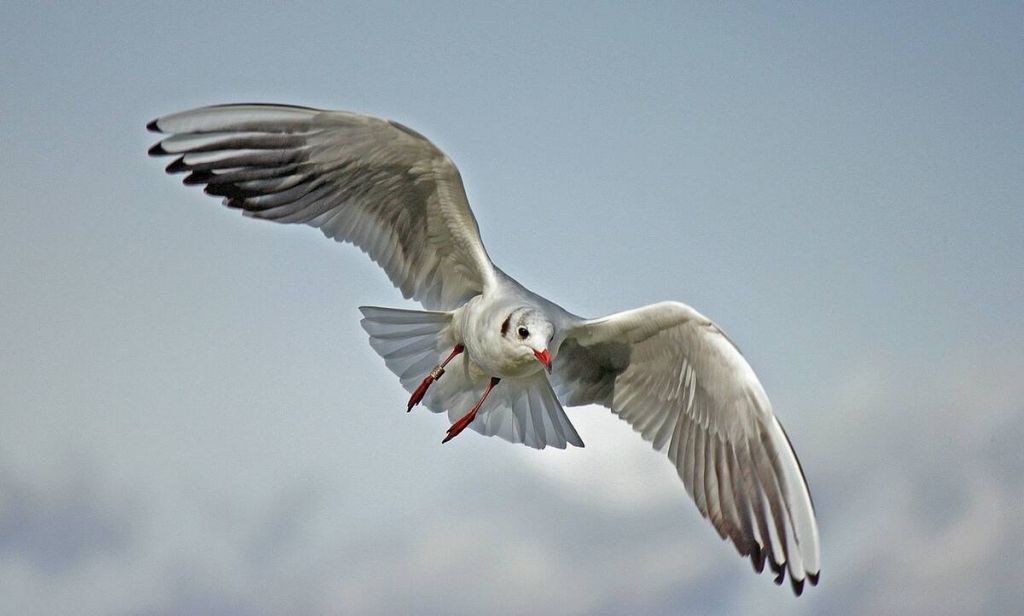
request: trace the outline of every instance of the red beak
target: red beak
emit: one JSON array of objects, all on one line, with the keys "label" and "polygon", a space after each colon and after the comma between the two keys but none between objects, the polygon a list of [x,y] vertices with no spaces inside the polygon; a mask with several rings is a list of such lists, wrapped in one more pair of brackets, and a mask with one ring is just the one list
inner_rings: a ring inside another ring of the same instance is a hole
[{"label": "red beak", "polygon": [[551,360],[549,352],[546,348],[544,351],[535,351],[535,355],[538,361],[545,367],[548,372],[551,372]]}]

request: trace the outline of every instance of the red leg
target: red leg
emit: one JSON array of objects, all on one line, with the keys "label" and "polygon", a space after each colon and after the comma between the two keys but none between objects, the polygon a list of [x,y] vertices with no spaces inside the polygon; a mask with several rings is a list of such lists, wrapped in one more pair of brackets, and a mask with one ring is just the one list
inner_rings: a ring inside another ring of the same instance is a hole
[{"label": "red leg", "polygon": [[443,375],[445,366],[456,356],[464,351],[464,346],[461,344],[457,344],[449,356],[440,364],[430,371],[428,375],[415,390],[409,400],[407,408],[407,412],[411,411],[413,407],[421,401],[430,385],[437,380]]},{"label": "red leg", "polygon": [[447,431],[447,435],[441,443],[445,443],[452,439],[462,431],[474,420],[477,413],[493,388],[500,381],[500,377],[492,377],[482,396],[467,414],[455,422]]}]

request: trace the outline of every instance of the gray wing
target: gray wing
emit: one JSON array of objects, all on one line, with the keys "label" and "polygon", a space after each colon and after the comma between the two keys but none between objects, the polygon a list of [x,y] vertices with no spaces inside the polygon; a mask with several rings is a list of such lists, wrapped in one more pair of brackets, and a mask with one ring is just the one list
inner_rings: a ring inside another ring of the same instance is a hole
[{"label": "gray wing", "polygon": [[801,594],[805,580],[816,585],[820,571],[819,538],[812,502],[801,467],[762,387],[746,360],[715,324],[689,306],[677,303],[662,303],[575,324],[566,333],[555,359],[553,381],[560,399],[567,405],[597,403],[608,407],[660,450],[665,450],[702,515],[710,520],[721,536],[731,540],[741,555],[749,556],[759,573],[767,559],[780,584],[788,568],[794,592]]},{"label": "gray wing", "polygon": [[382,267],[400,292],[432,309],[453,309],[494,283],[494,270],[480,239],[477,224],[468,205],[460,174],[452,161],[423,136],[395,122],[353,113],[287,106],[250,104],[206,107],[161,117],[147,125],[151,131],[169,134],[151,149],[149,154],[177,156],[167,168],[168,173],[188,172],[183,183],[205,185],[205,193],[222,197],[225,206],[241,209],[246,216],[284,223],[304,223],[320,229],[327,237],[357,245]]}]

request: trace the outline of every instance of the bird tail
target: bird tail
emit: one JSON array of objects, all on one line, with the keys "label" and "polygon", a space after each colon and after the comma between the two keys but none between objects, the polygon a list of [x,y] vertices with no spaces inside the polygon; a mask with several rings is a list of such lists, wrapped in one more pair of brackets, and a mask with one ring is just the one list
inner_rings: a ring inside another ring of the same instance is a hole
[{"label": "bird tail", "polygon": [[430,371],[456,343],[449,332],[453,313],[445,311],[420,311],[367,306],[359,307],[363,315],[361,325],[369,336],[370,345],[384,360],[388,368],[399,377],[402,384],[411,393]]}]

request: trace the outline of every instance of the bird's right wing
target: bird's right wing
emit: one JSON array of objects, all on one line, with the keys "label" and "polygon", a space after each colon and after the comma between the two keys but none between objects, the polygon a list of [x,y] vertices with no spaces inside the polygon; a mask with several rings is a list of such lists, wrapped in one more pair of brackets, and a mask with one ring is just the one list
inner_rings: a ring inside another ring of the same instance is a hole
[{"label": "bird's right wing", "polygon": [[430,309],[455,308],[494,282],[494,270],[484,248],[455,163],[423,136],[400,124],[373,117],[346,112],[277,105],[245,104],[206,107],[164,116],[148,124],[151,131],[169,134],[150,150],[150,155],[171,155],[177,158],[166,168],[169,173],[188,172],[184,184],[202,184],[209,195],[222,196],[225,206],[241,209],[246,216],[284,223],[304,223],[320,229],[327,237],[357,245],[385,270],[395,287]]},{"label": "bird's right wing", "polygon": [[809,491],[795,453],[758,379],[739,351],[714,323],[690,307],[679,303],[661,303],[570,325],[556,355],[552,380],[560,399],[567,405],[597,403],[608,407],[660,450],[665,450],[702,515],[710,520],[723,538],[730,538],[741,555],[750,556],[756,570],[762,571],[766,557],[780,584],[787,569],[795,592],[801,594],[805,580],[816,585],[820,569],[818,532]]}]

